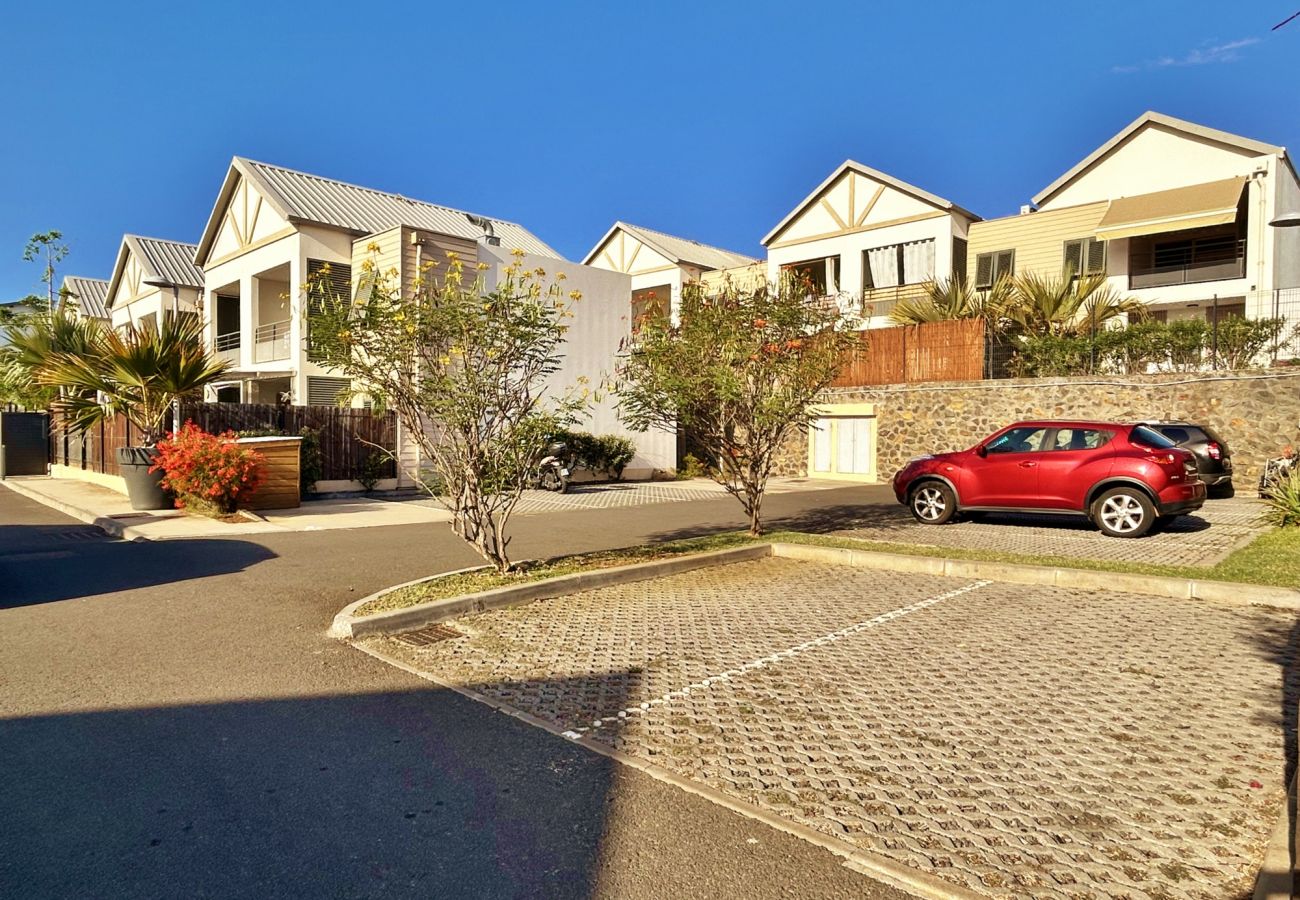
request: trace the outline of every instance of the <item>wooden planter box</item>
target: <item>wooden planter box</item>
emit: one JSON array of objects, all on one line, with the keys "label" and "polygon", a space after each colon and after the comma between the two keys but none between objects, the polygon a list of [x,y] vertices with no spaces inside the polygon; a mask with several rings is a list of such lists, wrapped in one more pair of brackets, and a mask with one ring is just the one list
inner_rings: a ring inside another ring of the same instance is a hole
[{"label": "wooden planter box", "polygon": [[239,438],[236,443],[248,446],[264,457],[264,476],[261,484],[253,494],[241,500],[240,506],[249,509],[287,509],[300,507],[301,437],[277,437]]}]

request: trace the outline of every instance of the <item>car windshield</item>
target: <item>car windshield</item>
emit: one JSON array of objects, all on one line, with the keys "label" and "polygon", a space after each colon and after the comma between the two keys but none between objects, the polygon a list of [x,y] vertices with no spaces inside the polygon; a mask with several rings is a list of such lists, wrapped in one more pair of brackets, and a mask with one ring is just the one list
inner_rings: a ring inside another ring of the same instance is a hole
[{"label": "car windshield", "polygon": [[1175,443],[1151,428],[1143,425],[1135,426],[1130,435],[1130,442],[1157,449],[1166,449],[1176,447]]}]

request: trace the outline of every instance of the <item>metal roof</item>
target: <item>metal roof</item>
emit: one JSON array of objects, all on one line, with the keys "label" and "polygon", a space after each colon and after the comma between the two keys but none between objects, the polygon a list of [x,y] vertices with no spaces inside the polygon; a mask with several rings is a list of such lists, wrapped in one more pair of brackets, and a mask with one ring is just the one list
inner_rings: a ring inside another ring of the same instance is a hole
[{"label": "metal roof", "polygon": [[145,281],[152,284],[162,284],[170,286],[202,288],[204,284],[203,272],[193,263],[197,245],[167,240],[130,235],[126,235],[123,242],[135,252],[146,273]]},{"label": "metal roof", "polygon": [[66,276],[63,281],[63,287],[82,315],[89,318],[108,319],[109,315],[106,304],[108,294],[109,280],[75,276]]},{"label": "metal roof", "polygon": [[[271,204],[288,220],[343,229],[360,235],[380,232],[401,225],[472,240],[483,238],[485,228],[470,221],[468,213],[459,210],[235,156],[231,170],[249,179]],[[490,217],[475,217],[486,219],[504,248],[562,260],[561,255],[531,232],[518,224]],[[237,181],[228,176],[213,216],[196,250],[205,251],[215,235],[216,218],[228,192],[232,192]]]},{"label": "metal roof", "polygon": [[693,265],[706,270],[716,270],[748,265],[758,262],[754,257],[643,227],[617,221],[594,247],[584,260],[584,264],[589,264],[614,233],[620,229],[648,246],[665,257],[678,263]]}]

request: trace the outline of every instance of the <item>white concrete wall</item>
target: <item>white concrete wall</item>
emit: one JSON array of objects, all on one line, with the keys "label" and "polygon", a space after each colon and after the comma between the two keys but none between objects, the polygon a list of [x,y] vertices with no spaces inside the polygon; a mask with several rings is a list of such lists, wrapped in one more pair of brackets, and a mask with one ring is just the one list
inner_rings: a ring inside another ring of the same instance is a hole
[{"label": "white concrete wall", "polygon": [[[630,333],[629,311],[633,278],[627,274],[529,254],[522,259],[527,269],[543,268],[550,280],[558,271],[565,274],[564,289],[581,291],[582,299],[573,304],[561,369],[552,379],[553,390],[562,392],[579,386],[579,379],[585,376],[591,388],[599,393],[588,419],[577,428],[597,434],[614,434],[628,437],[636,443],[637,455],[626,469],[626,478],[648,477],[656,470],[673,470],[676,462],[676,434],[657,431],[637,432],[628,428],[618,417],[616,396],[603,386],[614,376],[620,344]],[[508,248],[479,245],[479,260],[490,267],[482,274],[489,290],[501,281],[503,270],[514,260]]]},{"label": "white concrete wall", "polygon": [[117,300],[110,311],[110,325],[116,329],[129,325],[137,325],[144,317],[153,314],[157,323],[162,324],[165,313],[169,311],[196,312],[199,293],[196,289],[188,288],[177,288],[151,286],[146,288],[137,296],[127,301]]}]

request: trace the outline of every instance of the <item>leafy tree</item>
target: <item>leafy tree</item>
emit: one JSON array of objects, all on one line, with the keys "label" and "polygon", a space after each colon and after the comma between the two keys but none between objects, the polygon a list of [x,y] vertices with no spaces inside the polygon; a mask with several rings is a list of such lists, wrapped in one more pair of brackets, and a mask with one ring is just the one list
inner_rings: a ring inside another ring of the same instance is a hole
[{"label": "leafy tree", "polygon": [[59,387],[41,382],[38,377],[41,368],[59,354],[83,357],[89,355],[102,335],[104,327],[96,320],[78,319],[66,310],[35,313],[17,317],[3,328],[4,345],[0,347],[0,402],[13,403],[30,410],[47,410],[59,393]]},{"label": "leafy tree", "polygon": [[[61,311],[66,300],[66,293],[61,289],[55,287],[56,266],[69,254],[69,247],[62,242],[62,233],[57,230],[34,234],[25,247],[22,259],[26,261],[44,261],[41,280],[47,287],[48,299],[42,303],[43,309],[52,312]],[[39,298],[29,297],[28,301],[36,300],[40,303]]]},{"label": "leafy tree", "polygon": [[683,288],[678,325],[664,318],[648,318],[629,341],[619,367],[617,388],[622,416],[634,428],[684,429],[718,468],[716,479],[739,500],[749,520],[750,534],[762,534],[761,508],[765,489],[779,449],[791,433],[806,430],[813,416],[809,408],[836,376],[850,350],[859,347],[858,333],[846,329],[844,316],[836,304],[807,302],[805,288],[788,278],[777,284],[746,288],[726,281],[711,294],[699,283]]},{"label": "leafy tree", "polygon": [[57,351],[36,370],[39,383],[64,389],[61,397],[53,404],[73,430],[82,431],[120,413],[140,430],[145,447],[154,447],[163,435],[165,417],[175,401],[198,396],[204,387],[221,377],[230,364],[211,355],[204,344],[202,323],[190,316],[165,316],[161,327],[132,325],[120,332],[101,327],[90,347],[81,352]]},{"label": "leafy tree", "polygon": [[434,280],[427,269],[408,292],[392,282],[392,274],[378,271],[373,258],[363,264],[357,301],[331,294],[325,277],[308,286],[311,341],[323,364],[346,374],[378,407],[395,410],[404,428],[432,462],[440,483],[436,496],[452,513],[451,529],[500,572],[510,571],[508,522],[522,492],[546,452],[548,436],[572,424],[586,404],[586,397],[555,393],[548,381],[559,371],[571,302],[581,299],[577,291],[564,295],[561,275],[544,287],[544,270],[524,271],[521,250],[496,287],[487,291],[482,280],[468,278],[460,260],[451,253],[445,276]]}]

